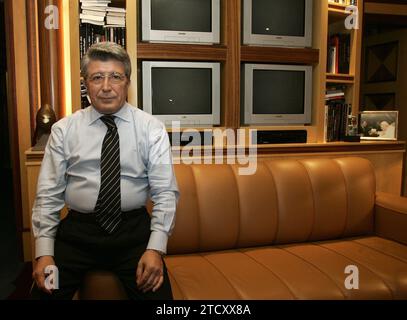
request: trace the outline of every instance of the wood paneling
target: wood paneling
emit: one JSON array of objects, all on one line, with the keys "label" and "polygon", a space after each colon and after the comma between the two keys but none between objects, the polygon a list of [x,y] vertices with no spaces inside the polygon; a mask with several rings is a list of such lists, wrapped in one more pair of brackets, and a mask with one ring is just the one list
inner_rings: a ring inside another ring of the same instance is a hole
[{"label": "wood paneling", "polygon": [[[137,1],[129,1],[126,8],[126,2],[122,4],[126,9],[126,28],[127,44],[126,48],[129,55],[133,61],[137,61],[137,54],[138,56],[137,47]],[[131,81],[128,93],[128,102],[133,105],[137,107],[137,101],[138,97],[137,90],[137,64],[133,62],[133,68],[131,77]]]},{"label": "wood paneling", "polygon": [[364,12],[368,14],[376,14],[395,15],[407,15],[407,3],[403,4],[380,3],[377,3],[365,2]]},{"label": "wood paneling", "polygon": [[326,82],[335,83],[353,84],[354,82],[354,77],[353,75],[341,74],[326,74]]},{"label": "wood paneling", "polygon": [[[29,227],[29,213],[27,191],[27,185],[24,162],[25,162],[25,157],[24,153],[31,145],[30,114],[30,106],[28,70],[26,12],[25,0],[5,0],[6,22],[7,62],[7,88],[9,124],[10,132],[11,158],[13,166],[13,198],[15,210],[17,226],[17,230],[20,236],[25,227]],[[22,237],[17,237],[20,241]]]},{"label": "wood paneling", "polygon": [[[29,93],[30,97],[30,113],[31,135],[34,139],[35,119],[36,113],[39,108],[40,104],[39,82],[38,57],[38,44],[37,21],[37,10],[36,1],[26,0],[27,22],[27,38],[28,60],[29,80],[31,89]],[[32,141],[32,145],[34,145],[36,141]]]},{"label": "wood paneling", "polygon": [[48,104],[53,108],[58,120],[61,116],[60,103],[60,94],[58,72],[60,70],[60,66],[58,63],[58,30],[51,29],[51,31],[45,27],[45,22],[48,17],[45,12],[46,7],[52,5],[57,5],[57,0],[38,0],[38,23],[39,45],[39,49],[41,96],[42,105]]},{"label": "wood paneling", "polygon": [[304,64],[314,64],[318,63],[319,59],[319,50],[315,49],[305,48],[294,48],[272,47],[243,46],[242,46],[241,51],[241,57],[242,61],[249,62],[256,62],[281,63]]},{"label": "wood paneling", "polygon": [[225,32],[224,39],[227,49],[227,58],[224,67],[222,78],[222,89],[224,93],[222,103],[222,125],[231,128],[238,128],[240,125],[240,109],[241,105],[240,98],[240,76],[240,59],[241,19],[241,1],[228,0],[223,2],[223,21],[225,21],[224,30]]},{"label": "wood paneling", "polygon": [[151,43],[137,43],[137,59],[149,59],[153,60],[157,59],[164,60],[177,60],[200,61],[226,61],[227,49],[225,46],[217,45],[197,45],[175,44]]},{"label": "wood paneling", "polygon": [[[14,65],[16,61],[15,49],[16,50],[14,35],[15,34],[14,21],[14,7],[15,3],[11,0],[5,0],[5,34],[7,46],[6,45],[7,65],[7,107],[10,144],[10,153],[11,163],[13,163],[12,171],[13,183],[13,201],[16,217],[17,232],[21,232],[23,225],[23,208],[22,203],[23,199],[21,193],[20,161],[19,142],[18,138],[19,132],[18,127],[17,100],[18,102],[16,83],[17,79],[16,72]],[[17,239],[21,253],[23,253],[23,246],[22,239],[19,235]]]}]

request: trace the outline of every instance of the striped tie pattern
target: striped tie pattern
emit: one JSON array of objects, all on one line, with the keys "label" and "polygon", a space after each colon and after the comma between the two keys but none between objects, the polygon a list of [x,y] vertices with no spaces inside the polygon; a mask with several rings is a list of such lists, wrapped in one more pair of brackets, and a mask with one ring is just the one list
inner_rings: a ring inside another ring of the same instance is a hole
[{"label": "striped tie pattern", "polygon": [[122,219],[121,214],[120,172],[120,153],[119,136],[116,125],[114,120],[114,116],[102,116],[101,119],[107,127],[108,129],[103,141],[101,155],[101,181],[99,193],[95,208],[96,217],[102,228],[110,234],[117,228]]}]

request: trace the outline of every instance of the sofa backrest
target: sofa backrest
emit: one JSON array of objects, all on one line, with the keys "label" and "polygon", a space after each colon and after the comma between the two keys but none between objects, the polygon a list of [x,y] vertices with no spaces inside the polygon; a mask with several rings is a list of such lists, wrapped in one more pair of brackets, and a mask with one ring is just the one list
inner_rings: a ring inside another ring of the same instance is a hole
[{"label": "sofa backrest", "polygon": [[372,164],[366,159],[354,157],[335,159],[320,158],[301,160],[281,160],[259,161],[255,175],[243,176],[238,173],[239,165],[174,165],[180,192],[180,198],[178,203],[175,227],[169,241],[168,254],[177,254],[289,243],[323,240],[367,234],[373,232],[373,215],[375,195],[375,176]]}]

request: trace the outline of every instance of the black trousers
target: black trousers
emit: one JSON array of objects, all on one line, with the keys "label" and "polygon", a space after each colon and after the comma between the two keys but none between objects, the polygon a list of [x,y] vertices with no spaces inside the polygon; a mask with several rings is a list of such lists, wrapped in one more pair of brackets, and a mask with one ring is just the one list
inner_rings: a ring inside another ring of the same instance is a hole
[{"label": "black trousers", "polygon": [[128,212],[123,212],[123,219],[118,228],[110,235],[97,224],[95,214],[82,214],[71,210],[65,219],[60,222],[55,240],[54,257],[59,273],[59,289],[53,291],[51,296],[34,287],[31,295],[33,299],[71,299],[79,288],[86,273],[92,270],[104,270],[114,272],[122,283],[130,299],[145,300],[172,300],[172,292],[166,268],[164,262],[164,282],[158,291],[144,293],[137,289],[136,278],[137,263],[145,251],[150,235],[150,216],[145,207]]}]

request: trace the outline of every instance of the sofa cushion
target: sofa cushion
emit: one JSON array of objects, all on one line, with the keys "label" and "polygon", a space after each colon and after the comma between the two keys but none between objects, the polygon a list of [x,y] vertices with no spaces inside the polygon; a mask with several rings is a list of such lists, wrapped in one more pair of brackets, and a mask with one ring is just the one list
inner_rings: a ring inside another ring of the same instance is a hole
[{"label": "sofa cushion", "polygon": [[[340,240],[274,246],[170,256],[166,257],[166,262],[175,299],[395,299],[407,299],[407,247],[392,241],[377,237],[359,237]],[[346,288],[345,281],[349,274],[344,272],[347,266],[357,266],[359,274],[359,288],[351,290]]]},{"label": "sofa cushion", "polygon": [[246,176],[239,175],[239,167],[235,165],[175,165],[175,170],[181,194],[178,206],[174,231],[169,241],[168,252],[174,254],[201,252],[277,244],[284,244],[332,239],[343,237],[367,235],[373,232],[373,215],[375,195],[375,178],[372,165],[367,159],[348,157],[336,159],[278,160],[258,161],[256,174]]}]

